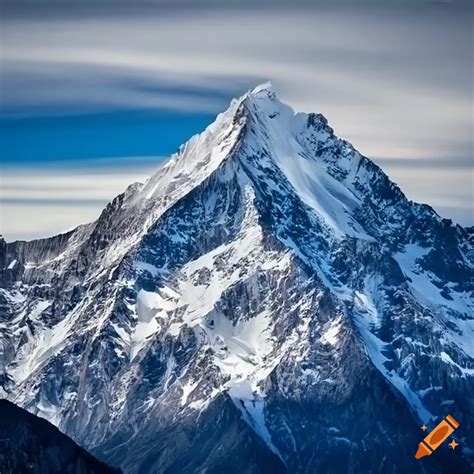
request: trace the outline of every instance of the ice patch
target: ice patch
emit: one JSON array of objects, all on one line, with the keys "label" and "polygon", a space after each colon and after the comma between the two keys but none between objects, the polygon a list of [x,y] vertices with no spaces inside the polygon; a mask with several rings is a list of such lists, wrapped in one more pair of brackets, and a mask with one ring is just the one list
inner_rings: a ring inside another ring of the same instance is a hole
[{"label": "ice patch", "polygon": [[460,370],[463,375],[474,375],[474,368],[466,368],[461,366],[454,361],[446,352],[442,351],[440,355],[441,360],[446,363],[456,367]]},{"label": "ice patch", "polygon": [[357,308],[368,324],[372,328],[378,328],[380,325],[380,318],[377,309],[373,303],[366,294],[362,293],[358,291],[354,291],[354,303]]},{"label": "ice patch", "polygon": [[264,411],[265,403],[263,397],[259,396],[252,388],[251,384],[247,381],[243,381],[238,383],[232,383],[229,388],[228,392],[237,408],[240,410],[244,419],[247,423],[260,437],[275,454],[284,462],[283,458],[274,444],[272,440],[271,435],[266,425]]},{"label": "ice patch", "polygon": [[51,301],[49,300],[42,300],[44,301],[39,301],[28,314],[29,319],[33,321],[37,320],[41,313],[51,305]]},{"label": "ice patch", "polygon": [[[10,373],[17,383],[21,383],[28,378],[48,360],[61,349],[67,338],[73,325],[75,313],[79,308],[78,306],[74,311],[66,315],[56,326],[49,328],[37,325],[35,337],[30,337],[29,330],[25,330],[28,337],[27,343],[23,345],[17,355],[17,360],[22,363],[12,368]],[[50,305],[50,301],[41,301],[30,311],[29,316],[36,320],[44,309]]]},{"label": "ice patch", "polygon": [[427,255],[431,250],[431,248],[425,248],[415,244],[409,244],[404,247],[404,252],[396,253],[393,256],[406,276],[410,278],[409,285],[414,296],[426,306],[435,310],[439,310],[439,307],[445,307],[461,313],[467,316],[472,316],[474,308],[474,302],[471,295],[466,292],[459,292],[451,291],[452,301],[442,297],[441,290],[431,281],[436,279],[435,275],[421,269],[416,261]]},{"label": "ice patch", "polygon": [[457,331],[450,330],[448,331],[442,331],[442,335],[441,342],[445,345],[449,345],[453,344],[461,349],[471,360],[474,359],[474,319],[446,318],[448,323],[456,326]]},{"label": "ice patch", "polygon": [[162,327],[168,319],[168,313],[176,309],[178,302],[177,294],[171,288],[163,287],[156,292],[149,292],[142,289],[138,293],[136,306],[137,324],[131,337],[130,344],[130,356],[132,360],[147,343],[148,340],[155,334],[160,331]]},{"label": "ice patch", "polygon": [[182,388],[181,406],[184,406],[187,402],[189,396],[195,389],[198,385],[199,384],[199,380],[193,383],[191,382],[193,381],[189,380],[187,382]]},{"label": "ice patch", "polygon": [[134,260],[133,265],[135,269],[141,272],[145,272],[146,271],[150,273],[153,277],[155,277],[159,274],[160,270],[160,269],[153,265],[146,262],[140,261],[135,261]]},{"label": "ice patch", "polygon": [[235,325],[222,315],[215,313],[211,316],[213,323],[212,328],[204,328],[211,346],[215,354],[215,362],[222,371],[235,379],[251,380],[255,376],[254,390],[257,382],[263,378],[264,374],[260,372],[265,356],[271,352],[273,345],[270,330],[271,316],[265,311],[247,320],[240,321]]},{"label": "ice patch", "polygon": [[327,343],[333,346],[337,344],[338,340],[338,336],[341,326],[341,321],[342,320],[338,319],[337,320],[331,321],[323,333],[321,337],[321,341],[325,343]]}]

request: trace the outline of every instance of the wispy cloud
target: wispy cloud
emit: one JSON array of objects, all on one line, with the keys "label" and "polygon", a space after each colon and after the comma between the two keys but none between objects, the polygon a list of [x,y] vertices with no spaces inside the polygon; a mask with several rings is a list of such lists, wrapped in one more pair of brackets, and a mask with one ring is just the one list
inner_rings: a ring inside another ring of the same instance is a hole
[{"label": "wispy cloud", "polygon": [[368,8],[289,5],[273,9],[262,6],[249,11],[248,6],[222,9],[215,6],[196,9],[167,7],[148,10],[144,15],[135,10],[129,15],[67,16],[52,19],[29,16],[13,17],[4,27],[2,52],[4,100],[7,106],[34,104],[65,104],[78,107],[143,107],[195,111],[217,111],[225,105],[223,98],[238,94],[257,81],[271,78],[283,97],[299,109],[321,111],[327,115],[340,133],[353,141],[368,155],[390,155],[393,147],[405,156],[429,155],[448,139],[472,135],[472,64],[468,61],[472,55],[471,26],[464,4],[373,5]]},{"label": "wispy cloud", "polygon": [[[473,125],[472,4],[468,2],[347,2],[331,5],[325,2],[261,2],[256,3],[214,2],[144,3],[131,9],[122,5],[113,9],[105,3],[98,9],[90,3],[77,8],[33,6],[6,12],[9,20],[2,25],[2,101],[4,113],[15,114],[41,113],[41,108],[53,106],[74,113],[102,110],[134,108],[164,109],[197,113],[218,113],[231,97],[240,94],[260,80],[272,79],[282,98],[298,110],[321,112],[327,116],[338,134],[354,143],[359,150],[387,168],[409,196],[437,206],[456,206],[464,223],[473,218],[464,204],[473,200],[473,182],[465,177],[472,177]],[[115,191],[114,178],[104,188],[102,196]],[[422,184],[413,183],[415,174]]]},{"label": "wispy cloud", "polygon": [[123,157],[116,159],[104,159],[94,160],[93,167],[89,161],[87,167],[82,167],[80,162],[68,163],[57,163],[53,169],[45,170],[43,166],[31,165],[19,169],[13,166],[3,167],[0,185],[0,225],[4,237],[8,240],[40,238],[71,229],[82,223],[89,222],[97,218],[104,206],[115,196],[122,192],[133,182],[143,182],[163,160],[159,157]]}]

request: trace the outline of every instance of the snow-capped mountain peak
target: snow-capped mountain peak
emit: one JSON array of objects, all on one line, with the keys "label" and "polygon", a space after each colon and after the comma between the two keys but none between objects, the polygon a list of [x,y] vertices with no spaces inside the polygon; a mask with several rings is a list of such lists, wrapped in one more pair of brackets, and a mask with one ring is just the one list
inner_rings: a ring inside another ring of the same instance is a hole
[{"label": "snow-capped mountain peak", "polygon": [[143,184],[134,184],[109,204],[96,222],[82,226],[67,234],[31,242],[1,243],[0,263],[3,269],[0,296],[0,381],[3,395],[50,421],[112,465],[119,465],[127,472],[318,472],[363,471],[368,451],[382,471],[389,472],[395,461],[403,472],[418,472],[410,450],[416,439],[412,428],[444,415],[448,408],[467,431],[473,426],[474,322],[472,247],[471,232],[440,218],[429,206],[411,203],[381,169],[336,135],[322,115],[297,113],[280,101],[269,84],[263,84],[235,100],[204,132],[191,138]]}]

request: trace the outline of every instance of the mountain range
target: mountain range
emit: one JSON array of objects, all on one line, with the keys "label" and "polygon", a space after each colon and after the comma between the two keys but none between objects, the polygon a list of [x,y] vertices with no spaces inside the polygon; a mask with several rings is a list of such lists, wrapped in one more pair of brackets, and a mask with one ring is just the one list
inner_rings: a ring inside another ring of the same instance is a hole
[{"label": "mountain range", "polygon": [[[107,205],[96,221],[50,238],[0,244],[0,395],[50,422],[102,460],[131,474],[171,473],[472,473],[474,450],[474,228],[465,228],[439,216],[430,206],[410,201],[379,167],[344,140],[337,137],[323,115],[296,113],[278,99],[270,84],[263,84],[233,102],[204,132],[191,138],[144,183],[134,183]],[[449,413],[460,423],[455,451],[444,445],[429,457],[415,461],[414,453],[423,436],[422,423],[431,428]]]}]

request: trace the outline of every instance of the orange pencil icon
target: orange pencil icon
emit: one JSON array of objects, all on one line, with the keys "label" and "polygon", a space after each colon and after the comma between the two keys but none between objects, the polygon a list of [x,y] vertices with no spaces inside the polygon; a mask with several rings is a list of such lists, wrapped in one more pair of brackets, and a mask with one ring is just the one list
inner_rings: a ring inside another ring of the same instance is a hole
[{"label": "orange pencil icon", "polygon": [[459,427],[459,423],[450,415],[448,415],[419,443],[415,458],[419,459],[425,456],[429,456]]}]

